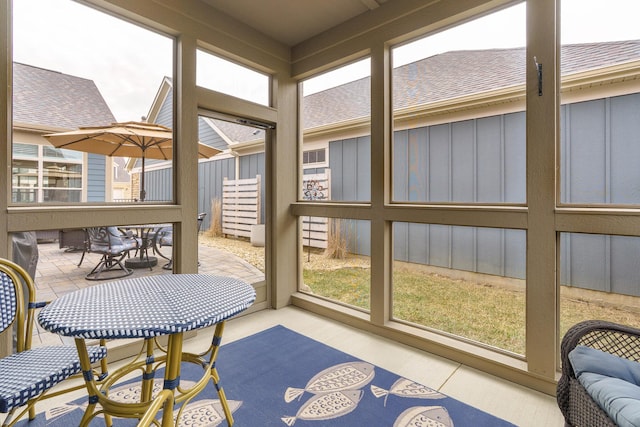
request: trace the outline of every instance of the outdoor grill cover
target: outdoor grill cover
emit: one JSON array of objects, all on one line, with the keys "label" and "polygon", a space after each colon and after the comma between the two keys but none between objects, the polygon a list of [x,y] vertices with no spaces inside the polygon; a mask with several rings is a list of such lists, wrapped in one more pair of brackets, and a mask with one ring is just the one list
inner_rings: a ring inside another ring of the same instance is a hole
[{"label": "outdoor grill cover", "polygon": [[25,269],[33,279],[35,279],[36,269],[39,257],[36,234],[35,232],[14,232],[12,235],[13,261]]}]

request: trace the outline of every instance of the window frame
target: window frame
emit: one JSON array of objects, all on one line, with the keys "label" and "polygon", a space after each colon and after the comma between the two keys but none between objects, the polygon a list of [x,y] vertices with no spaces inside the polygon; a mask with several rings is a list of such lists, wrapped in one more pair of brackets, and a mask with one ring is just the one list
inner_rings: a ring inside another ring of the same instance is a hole
[{"label": "window frame", "polygon": [[[69,150],[59,149],[38,144],[34,144],[25,142],[13,142],[15,143],[27,146],[32,146],[37,148],[37,156],[35,157],[16,155],[15,150],[12,156],[13,160],[36,162],[37,182],[35,187],[25,187],[35,191],[36,200],[32,202],[23,202],[13,201],[13,194],[11,198],[12,203],[17,205],[28,204],[36,204],[47,203],[44,199],[44,192],[52,190],[70,190],[80,193],[80,203],[86,198],[86,156],[83,152],[78,156],[57,158],[45,156],[45,148],[57,151],[71,151]],[[45,165],[47,163],[57,163],[81,166],[80,177],[81,183],[79,187],[63,187],[49,186],[45,185],[45,180],[47,176]],[[26,189],[23,187],[13,187],[13,173],[14,163],[12,162],[11,166],[12,174],[12,195],[15,190]]]}]

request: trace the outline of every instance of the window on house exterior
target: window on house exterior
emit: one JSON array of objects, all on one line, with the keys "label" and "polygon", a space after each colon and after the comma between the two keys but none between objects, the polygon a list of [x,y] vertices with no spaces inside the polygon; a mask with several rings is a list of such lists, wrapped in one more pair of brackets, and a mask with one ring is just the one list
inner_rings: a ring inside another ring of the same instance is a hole
[{"label": "window on house exterior", "polygon": [[270,77],[267,75],[228,60],[200,49],[197,49],[197,67],[196,71],[197,85],[204,88],[213,90],[242,99],[254,102],[266,106],[270,105]]},{"label": "window on house exterior", "polygon": [[303,165],[308,165],[321,163],[322,164],[326,162],[326,149],[322,148],[324,149],[308,150],[303,152]]},{"label": "window on house exterior", "polygon": [[82,193],[83,159],[82,153],[40,145],[19,143],[14,143],[13,148],[12,179],[12,203],[29,203],[80,202]]}]

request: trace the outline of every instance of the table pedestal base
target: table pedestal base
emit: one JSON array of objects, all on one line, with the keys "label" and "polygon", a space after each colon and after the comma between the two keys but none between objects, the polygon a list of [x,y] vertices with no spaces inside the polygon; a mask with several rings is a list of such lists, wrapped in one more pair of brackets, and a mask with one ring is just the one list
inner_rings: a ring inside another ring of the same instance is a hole
[{"label": "table pedestal base", "polygon": [[148,268],[156,266],[158,262],[157,258],[153,256],[148,256],[148,262],[146,257],[142,259],[138,257],[129,258],[125,260],[125,266],[128,268],[138,269],[139,268]]}]

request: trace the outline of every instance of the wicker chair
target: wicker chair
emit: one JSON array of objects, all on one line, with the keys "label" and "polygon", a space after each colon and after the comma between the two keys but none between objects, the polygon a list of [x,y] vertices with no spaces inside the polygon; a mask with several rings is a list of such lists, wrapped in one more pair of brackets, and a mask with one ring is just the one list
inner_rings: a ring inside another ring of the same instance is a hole
[{"label": "wicker chair", "polygon": [[561,347],[562,374],[557,387],[557,401],[560,409],[565,419],[565,426],[582,427],[617,426],[589,395],[575,376],[568,354],[578,345],[594,348],[629,360],[640,361],[640,330],[638,329],[605,321],[592,320],[578,323],[569,329],[562,341]]},{"label": "wicker chair", "polygon": [[[15,351],[10,355],[0,359],[0,413],[8,413],[2,427],[12,426],[29,412],[29,419],[35,419],[35,404],[40,400],[83,388],[83,384],[60,389],[52,393],[47,393],[51,388],[70,377],[80,373],[81,369],[76,346],[46,346],[31,348],[31,343],[35,310],[46,304],[35,302],[35,287],[32,279],[24,269],[13,262],[0,258],[0,332],[9,331],[15,326]],[[88,346],[89,359],[92,363],[102,360],[106,357],[107,350],[102,341],[101,346]],[[106,372],[106,364],[102,364],[103,372]],[[105,377],[100,373],[100,378]]]}]

